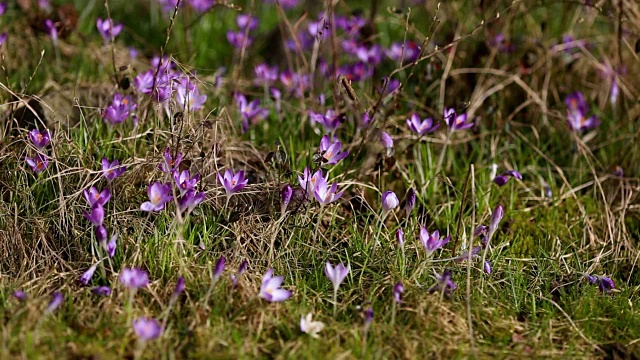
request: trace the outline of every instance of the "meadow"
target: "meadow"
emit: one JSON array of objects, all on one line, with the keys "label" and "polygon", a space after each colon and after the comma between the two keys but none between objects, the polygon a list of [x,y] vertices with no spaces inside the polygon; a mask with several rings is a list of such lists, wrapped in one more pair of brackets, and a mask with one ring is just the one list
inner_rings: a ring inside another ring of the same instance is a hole
[{"label": "meadow", "polygon": [[205,359],[234,358],[352,359],[553,358],[640,359],[640,250],[640,4],[631,0],[460,0],[439,2],[422,0],[138,0],[18,0],[0,2],[0,310],[2,359]]}]

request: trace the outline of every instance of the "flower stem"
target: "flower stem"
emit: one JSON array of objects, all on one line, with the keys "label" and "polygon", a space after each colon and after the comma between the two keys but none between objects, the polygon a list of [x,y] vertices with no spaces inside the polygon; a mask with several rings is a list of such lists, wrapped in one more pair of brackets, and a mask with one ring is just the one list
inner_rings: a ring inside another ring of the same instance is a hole
[{"label": "flower stem", "polygon": [[335,319],[337,312],[337,293],[338,289],[336,288],[334,288],[333,299],[333,316]]}]

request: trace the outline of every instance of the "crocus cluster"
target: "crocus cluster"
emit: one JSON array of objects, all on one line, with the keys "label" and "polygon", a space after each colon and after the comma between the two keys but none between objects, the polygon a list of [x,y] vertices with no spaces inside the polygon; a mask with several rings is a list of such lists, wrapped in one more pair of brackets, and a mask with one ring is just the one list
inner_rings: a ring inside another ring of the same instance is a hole
[{"label": "crocus cluster", "polygon": [[191,9],[197,13],[202,13],[206,12],[212,8],[215,3],[215,0],[184,0],[180,2],[177,0],[157,0],[165,14],[170,15],[175,11],[176,6],[179,6],[181,9],[186,3],[186,7]]},{"label": "crocus cluster", "polygon": [[204,105],[207,99],[206,95],[202,94],[197,84],[192,77],[182,73],[176,69],[176,65],[167,58],[154,57],[151,62],[151,67],[147,70],[138,74],[134,79],[133,84],[138,93],[148,95],[154,100],[165,105],[165,111],[168,111],[168,101],[175,97],[175,101],[182,111],[194,112],[200,110]]},{"label": "crocus cluster", "polygon": [[311,111],[309,113],[309,119],[313,127],[317,124],[321,125],[324,129],[325,134],[329,134],[333,135],[344,119],[332,109],[328,109],[325,114],[318,113]]},{"label": "crocus cluster", "polygon": [[43,153],[50,142],[50,138],[49,131],[46,129],[42,132],[37,129],[32,129],[28,134],[29,138],[31,142],[36,148],[38,152],[33,158],[28,157],[27,156],[25,160],[27,164],[31,168],[33,172],[40,173],[46,169],[49,164],[49,160],[46,154]]},{"label": "crocus cluster", "polygon": [[176,91],[176,98],[177,102],[180,106],[183,111],[192,112],[200,110],[203,106],[207,99],[207,95],[201,94],[197,86],[187,77],[183,77],[178,80]]},{"label": "crocus cluster", "polygon": [[337,183],[333,183],[330,187],[328,184],[328,173],[325,177],[321,168],[312,175],[310,169],[306,167],[302,176],[298,176],[299,183],[302,188],[306,190],[308,196],[313,193],[314,198],[319,202],[322,207],[338,199],[342,196],[343,192],[337,192]]},{"label": "crocus cluster", "polygon": [[420,53],[420,46],[413,41],[409,41],[405,43],[393,43],[390,48],[385,51],[386,56],[392,60],[396,62],[409,63],[414,62],[418,57]]},{"label": "crocus cluster", "polygon": [[123,123],[131,116],[133,116],[135,122],[137,123],[137,118],[134,112],[138,105],[134,102],[130,96],[124,96],[117,92],[114,96],[113,101],[106,108],[103,113],[103,120],[112,126]]},{"label": "crocus cluster", "polygon": [[514,170],[510,170],[505,172],[500,175],[498,175],[493,178],[493,182],[499,186],[503,186],[507,184],[507,183],[511,177],[515,178],[519,180],[522,180],[522,176],[520,172]]},{"label": "crocus cluster", "polygon": [[205,193],[197,191],[196,187],[201,175],[196,174],[192,177],[188,170],[184,170],[180,171],[178,167],[182,161],[183,155],[180,153],[176,153],[175,158],[171,153],[170,148],[167,147],[163,155],[163,162],[158,166],[163,172],[171,174],[174,183],[167,183],[155,182],[151,183],[147,191],[149,200],[141,204],[140,209],[147,212],[158,212],[164,210],[167,204],[174,199],[174,192],[177,196],[178,210],[180,214],[187,215],[197,207],[205,198]]},{"label": "crocus cluster", "polygon": [[241,94],[236,94],[234,98],[238,111],[242,119],[242,130],[245,134],[248,130],[250,125],[258,122],[264,118],[268,115],[268,110],[260,106],[260,99],[255,99],[249,102],[245,96]]},{"label": "crocus cluster", "polygon": [[590,284],[597,285],[600,290],[604,293],[611,293],[611,291],[615,288],[615,284],[613,280],[609,277],[593,275],[585,274],[585,278],[587,279]]},{"label": "crocus cluster", "polygon": [[567,123],[571,130],[576,132],[589,130],[598,126],[599,122],[595,116],[586,117],[589,112],[589,107],[584,96],[581,92],[576,92],[565,97],[565,104],[567,108]]},{"label": "crocus cluster", "polygon": [[236,18],[237,31],[231,31],[227,32],[227,39],[234,48],[239,50],[247,47],[252,44],[253,40],[250,36],[244,36],[254,30],[258,27],[258,20],[250,15],[244,14],[239,14]]}]

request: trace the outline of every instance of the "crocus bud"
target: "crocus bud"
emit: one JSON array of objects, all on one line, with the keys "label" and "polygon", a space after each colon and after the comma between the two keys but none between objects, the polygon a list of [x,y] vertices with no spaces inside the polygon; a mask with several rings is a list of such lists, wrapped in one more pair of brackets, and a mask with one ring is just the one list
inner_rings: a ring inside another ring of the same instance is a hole
[{"label": "crocus bud", "polygon": [[492,215],[489,227],[489,238],[491,238],[497,229],[498,225],[502,219],[504,215],[504,209],[502,205],[498,205],[500,206],[496,207]]},{"label": "crocus bud", "polygon": [[280,194],[281,196],[281,214],[284,214],[290,202],[292,197],[293,191],[290,185],[286,184],[282,189]]},{"label": "crocus bud", "polygon": [[399,204],[399,201],[395,193],[391,191],[387,191],[382,194],[382,197],[383,218],[392,210],[396,208]]},{"label": "crocus bud", "polygon": [[396,283],[393,289],[393,294],[394,300],[396,303],[400,303],[402,302],[401,297],[401,295],[404,291],[403,283],[399,282],[397,283]]},{"label": "crocus bud", "polygon": [[177,281],[172,295],[173,298],[176,298],[185,290],[186,286],[186,282],[183,276],[180,276]]},{"label": "crocus bud", "polygon": [[213,274],[214,281],[217,281],[219,279],[223,272],[225,267],[226,259],[224,256],[221,256],[217,262],[215,266],[214,275]]},{"label": "crocus bud", "polygon": [[413,188],[409,188],[406,194],[405,199],[405,205],[404,207],[407,218],[415,207],[416,198],[416,194],[414,189]]},{"label": "crocus bud", "polygon": [[393,153],[393,144],[394,146],[393,140],[389,134],[383,131],[380,135],[380,139],[382,144],[386,150],[387,152],[387,156],[391,156]]},{"label": "crocus bud", "polygon": [[84,272],[80,278],[80,282],[85,285],[88,285],[93,276],[95,271],[97,267],[97,264],[93,264],[88,270]]},{"label": "crocus bud", "polygon": [[404,233],[402,229],[400,228],[399,228],[396,233],[396,237],[399,245],[402,249],[404,246]]}]

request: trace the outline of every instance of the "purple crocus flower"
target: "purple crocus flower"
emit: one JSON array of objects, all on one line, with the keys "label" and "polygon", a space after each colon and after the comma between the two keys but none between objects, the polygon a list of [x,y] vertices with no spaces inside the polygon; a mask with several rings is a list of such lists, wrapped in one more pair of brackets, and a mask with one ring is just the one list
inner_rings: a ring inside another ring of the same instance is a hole
[{"label": "purple crocus flower", "polygon": [[596,127],[599,125],[599,121],[593,116],[587,118],[586,114],[589,110],[589,107],[584,96],[581,92],[576,92],[569,95],[565,98],[565,104],[567,108],[567,122],[570,128],[574,131],[588,130]]},{"label": "purple crocus flower", "polygon": [[391,156],[393,153],[393,144],[394,146],[393,140],[390,135],[386,132],[382,131],[380,135],[380,140],[387,152],[387,156]]},{"label": "purple crocus flower", "polygon": [[382,58],[382,48],[378,45],[374,45],[369,47],[363,46],[358,46],[355,50],[355,54],[358,59],[367,64],[376,65],[380,63]]},{"label": "purple crocus flower", "polygon": [[234,48],[239,49],[249,47],[252,43],[253,40],[248,35],[245,39],[244,31],[230,31],[228,32],[227,33],[227,39],[228,41]]},{"label": "purple crocus flower", "polygon": [[20,290],[17,290],[13,292],[12,296],[18,300],[22,302],[26,301],[28,297],[28,296],[24,291]]},{"label": "purple crocus flower", "polygon": [[404,241],[405,243],[404,237],[404,233],[402,229],[400,227],[396,232],[396,236],[398,243],[398,244],[402,249],[404,246]]},{"label": "purple crocus flower", "polygon": [[247,270],[248,266],[248,262],[245,260],[243,260],[239,267],[237,271],[237,274],[231,274],[231,280],[233,285],[233,289],[236,289],[238,285],[239,277]]},{"label": "purple crocus flower", "polygon": [[270,267],[264,275],[262,281],[259,296],[264,299],[270,302],[280,302],[286,300],[291,297],[292,293],[291,291],[285,290],[280,288],[284,281],[284,276],[273,276],[273,269]]},{"label": "purple crocus flower", "polygon": [[264,86],[271,86],[274,82],[278,80],[278,67],[271,67],[264,63],[256,66],[254,69],[255,80],[254,81],[257,85]]},{"label": "purple crocus flower", "polygon": [[40,173],[45,170],[48,166],[49,165],[49,161],[46,155],[40,154],[38,154],[33,158],[26,157],[25,160],[26,162],[35,173]]},{"label": "purple crocus flower", "polygon": [[130,96],[123,96],[118,93],[116,93],[111,104],[104,110],[103,115],[104,121],[113,126],[122,123],[128,119],[130,115],[132,115],[137,106],[132,100]]},{"label": "purple crocus flower", "polygon": [[48,12],[50,11],[52,7],[51,8],[50,0],[38,0],[37,3],[38,7],[42,10],[46,12]]},{"label": "purple crocus flower", "polygon": [[504,209],[502,205],[498,205],[494,210],[491,218],[488,230],[488,238],[491,238],[497,229],[498,225],[502,219],[504,215]]},{"label": "purple crocus flower", "polygon": [[326,183],[328,178],[328,174],[325,176],[320,168],[318,171],[317,171],[312,175],[308,167],[305,167],[303,174],[303,176],[298,176],[298,180],[301,187],[309,194],[313,193],[320,178],[324,179]]},{"label": "purple crocus flower", "polygon": [[342,147],[342,143],[339,141],[331,142],[331,141],[328,135],[324,135],[321,140],[319,148],[319,152],[323,158],[323,163],[327,165],[332,165],[336,164],[346,157],[350,153],[347,151],[341,152]]},{"label": "purple crocus flower", "polygon": [[334,292],[338,292],[337,291],[340,285],[344,280],[350,271],[350,266],[348,263],[346,267],[341,263],[334,267],[330,262],[327,262],[325,266],[325,273],[333,285]]},{"label": "purple crocus flower", "polygon": [[163,162],[160,166],[161,170],[166,173],[173,173],[177,169],[183,158],[183,156],[181,153],[177,153],[175,160],[172,155],[168,146],[163,155]]},{"label": "purple crocus flower", "polygon": [[225,189],[228,196],[241,190],[247,185],[248,181],[244,176],[244,171],[241,170],[234,174],[230,169],[226,169],[223,176],[219,172],[217,176],[219,182]]},{"label": "purple crocus flower", "polygon": [[148,191],[148,195],[149,201],[145,202],[141,204],[140,209],[147,212],[158,211],[162,211],[165,207],[167,202],[171,201],[173,197],[171,194],[171,184],[163,184],[159,182],[155,182],[149,186]]},{"label": "purple crocus flower", "polygon": [[207,95],[200,94],[198,87],[190,82],[189,79],[182,79],[178,84],[176,91],[176,99],[183,111],[194,112],[200,110],[203,106],[207,99]]},{"label": "purple crocus flower", "polygon": [[382,210],[383,208],[382,214],[382,218],[384,219],[388,213],[397,207],[398,207],[399,203],[400,203],[398,198],[396,194],[392,191],[386,191],[382,194],[381,198]]},{"label": "purple crocus flower", "polygon": [[45,308],[45,313],[51,313],[57,309],[62,303],[64,298],[61,292],[54,292],[52,295],[51,299],[46,309]]},{"label": "purple crocus flower", "polygon": [[184,277],[183,276],[179,276],[175,286],[172,294],[172,298],[175,299],[185,290],[186,286],[186,282]]},{"label": "purple crocus flower", "polygon": [[46,128],[45,130],[41,132],[37,129],[32,129],[28,134],[30,139],[34,146],[35,146],[39,149],[42,149],[46,147],[50,142],[50,137],[49,132]]},{"label": "purple crocus flower", "polygon": [[413,188],[409,188],[405,196],[404,203],[405,201],[405,205],[404,207],[407,218],[413,210],[415,206],[416,200],[416,194],[414,189]]},{"label": "purple crocus flower", "polygon": [[0,32],[0,47],[1,47],[6,43],[7,39],[7,34],[6,32],[2,32],[1,34]]},{"label": "purple crocus flower", "polygon": [[134,331],[138,338],[142,341],[148,341],[156,339],[161,336],[163,330],[160,324],[156,319],[150,318],[141,317],[134,320],[132,324]]},{"label": "purple crocus flower", "polygon": [[190,190],[193,190],[200,178],[199,173],[190,178],[190,174],[188,170],[184,170],[180,172],[174,169],[173,175],[174,181],[180,192],[182,196],[183,195]]},{"label": "purple crocus flower", "polygon": [[97,227],[101,226],[104,220],[105,214],[104,210],[103,205],[99,203],[95,203],[88,212],[84,211],[84,217],[95,226]]},{"label": "purple crocus flower", "polygon": [[[284,10],[295,8],[298,4],[298,0],[277,0],[277,2]],[[265,2],[272,3],[276,3],[276,0],[265,0]]]},{"label": "purple crocus flower", "polygon": [[180,2],[179,0],[158,0],[159,4],[161,5],[164,12],[167,13],[172,13],[175,9],[178,5],[178,7],[182,7],[184,5],[185,1]]},{"label": "purple crocus flower", "polygon": [[293,190],[289,184],[286,184],[282,189],[280,193],[281,197],[281,214],[283,215],[285,212],[291,200],[293,194]]},{"label": "purple crocus flower", "polygon": [[453,291],[458,287],[451,278],[451,270],[445,270],[442,275],[437,275],[437,284],[428,290],[429,292],[433,292],[437,291],[442,292],[446,295],[450,296]]},{"label": "purple crocus flower", "polygon": [[236,94],[235,99],[238,110],[242,117],[242,128],[243,132],[248,131],[249,125],[253,123],[256,123],[268,115],[268,110],[260,107],[260,100],[255,98],[252,102],[248,102],[245,96],[241,94]]},{"label": "purple crocus flower", "polygon": [[1,2],[0,3],[0,17],[4,15],[6,11],[7,7],[7,2],[5,1]]},{"label": "purple crocus flower", "polygon": [[88,285],[92,278],[94,274],[98,264],[97,263],[91,266],[91,267],[82,274],[79,281],[84,285]]},{"label": "purple crocus flower", "polygon": [[179,206],[179,210],[183,213],[187,212],[188,213],[192,212],[205,198],[205,192],[198,192],[193,189],[191,189],[179,198],[178,204]]},{"label": "purple crocus flower", "polygon": [[247,28],[251,31],[255,30],[257,28],[258,24],[258,19],[250,15],[246,14],[239,14],[236,18],[236,23],[239,29],[243,30],[243,31]]},{"label": "purple crocus flower", "polygon": [[492,273],[492,269],[490,264],[489,262],[485,260],[483,266],[483,268],[486,274],[490,274]]},{"label": "purple crocus flower", "polygon": [[372,323],[374,318],[374,310],[370,307],[364,311],[364,320],[365,330],[368,330]]},{"label": "purple crocus flower", "polygon": [[46,19],[44,22],[44,26],[45,30],[47,33],[51,38],[54,45],[55,46],[57,45],[58,39],[58,32],[56,28],[56,24],[50,19]]},{"label": "purple crocus flower", "polygon": [[123,24],[114,25],[112,19],[107,19],[103,20],[100,18],[98,18],[96,24],[98,30],[100,34],[103,38],[106,44],[113,39],[121,32],[123,28]]},{"label": "purple crocus flower", "polygon": [[106,239],[108,234],[106,229],[103,225],[99,225],[95,227],[95,234],[96,238],[99,243],[103,243]]},{"label": "purple crocus flower", "polygon": [[598,285],[600,290],[605,293],[609,293],[611,290],[615,288],[615,284],[613,280],[610,278],[606,277],[602,276],[604,277],[600,277],[600,281]]},{"label": "purple crocus flower", "polygon": [[316,200],[323,206],[324,206],[338,199],[342,196],[343,192],[336,193],[337,189],[337,182],[333,183],[331,187],[329,187],[327,181],[321,176],[317,178],[317,179],[313,194]]},{"label": "purple crocus flower", "polygon": [[147,286],[149,282],[148,273],[138,268],[123,268],[119,275],[121,284],[130,289],[137,289],[142,288]]},{"label": "purple crocus flower", "polygon": [[433,118],[428,118],[421,120],[419,116],[415,112],[410,118],[406,120],[406,122],[409,128],[420,136],[433,132],[439,128],[439,124],[434,124]]},{"label": "purple crocus flower", "polygon": [[400,282],[398,282],[394,285],[393,290],[393,297],[395,302],[398,303],[402,303],[401,296],[404,291],[404,288],[402,283]]},{"label": "purple crocus flower", "polygon": [[509,170],[502,174],[495,177],[494,176],[493,182],[497,184],[499,186],[503,186],[508,182],[510,177],[513,177],[522,180],[522,174],[517,171],[513,170]]},{"label": "purple crocus flower", "polygon": [[500,32],[500,33],[496,34],[489,42],[490,47],[496,48],[499,52],[504,53],[509,53],[513,51],[515,49],[515,45],[510,41],[506,38],[504,34]]},{"label": "purple crocus flower", "polygon": [[103,247],[104,249],[107,253],[110,258],[114,257],[117,245],[117,234],[114,234],[106,244],[103,243]]},{"label": "purple crocus flower", "polygon": [[368,111],[363,113],[361,118],[360,127],[362,129],[366,129],[371,123],[373,119],[369,112]]},{"label": "purple crocus flower", "polygon": [[431,234],[430,235],[425,227],[421,226],[420,231],[420,239],[427,252],[427,256],[431,256],[436,250],[442,247],[447,244],[450,240],[450,236],[440,239],[440,235],[438,229]]},{"label": "purple crocus flower", "polygon": [[120,166],[120,162],[117,159],[112,162],[105,158],[101,160],[102,169],[102,173],[105,178],[109,181],[111,181],[120,176],[125,172],[127,166]]},{"label": "purple crocus flower", "polygon": [[139,74],[135,77],[133,83],[135,88],[140,92],[146,94],[151,94],[153,90],[154,81],[154,77],[155,73],[154,70],[147,70],[147,71]]},{"label": "purple crocus flower", "polygon": [[217,282],[221,276],[225,268],[226,260],[225,256],[221,256],[216,263],[213,275],[213,282]]},{"label": "purple crocus flower", "polygon": [[91,292],[94,294],[100,296],[110,296],[111,294],[111,288],[107,286],[98,286],[93,288],[92,287]]},{"label": "purple crocus flower", "polygon": [[598,285],[598,288],[604,293],[609,293],[615,288],[615,284],[613,280],[611,278],[603,276],[584,274],[585,277],[591,284]]},{"label": "purple crocus flower", "polygon": [[215,0],[189,0],[189,4],[196,12],[203,13],[207,11],[212,8],[215,2]]},{"label": "purple crocus flower", "polygon": [[91,207],[95,204],[104,205],[109,201],[110,197],[110,192],[108,188],[100,192],[93,185],[87,192],[86,188],[83,192],[85,198]]},{"label": "purple crocus flower", "polygon": [[390,47],[385,53],[389,58],[397,62],[410,63],[415,61],[418,57],[420,53],[420,48],[414,41],[410,41],[405,44],[403,51],[403,43],[393,43]]},{"label": "purple crocus flower", "polygon": [[474,126],[473,122],[468,122],[467,114],[465,113],[458,115],[453,108],[449,108],[444,110],[444,118],[447,125],[450,131],[456,131],[468,129]]},{"label": "purple crocus flower", "polygon": [[309,118],[313,126],[317,123],[323,126],[326,133],[333,134],[342,122],[342,118],[331,109],[328,109],[324,115],[317,113],[311,111],[309,114]]}]

